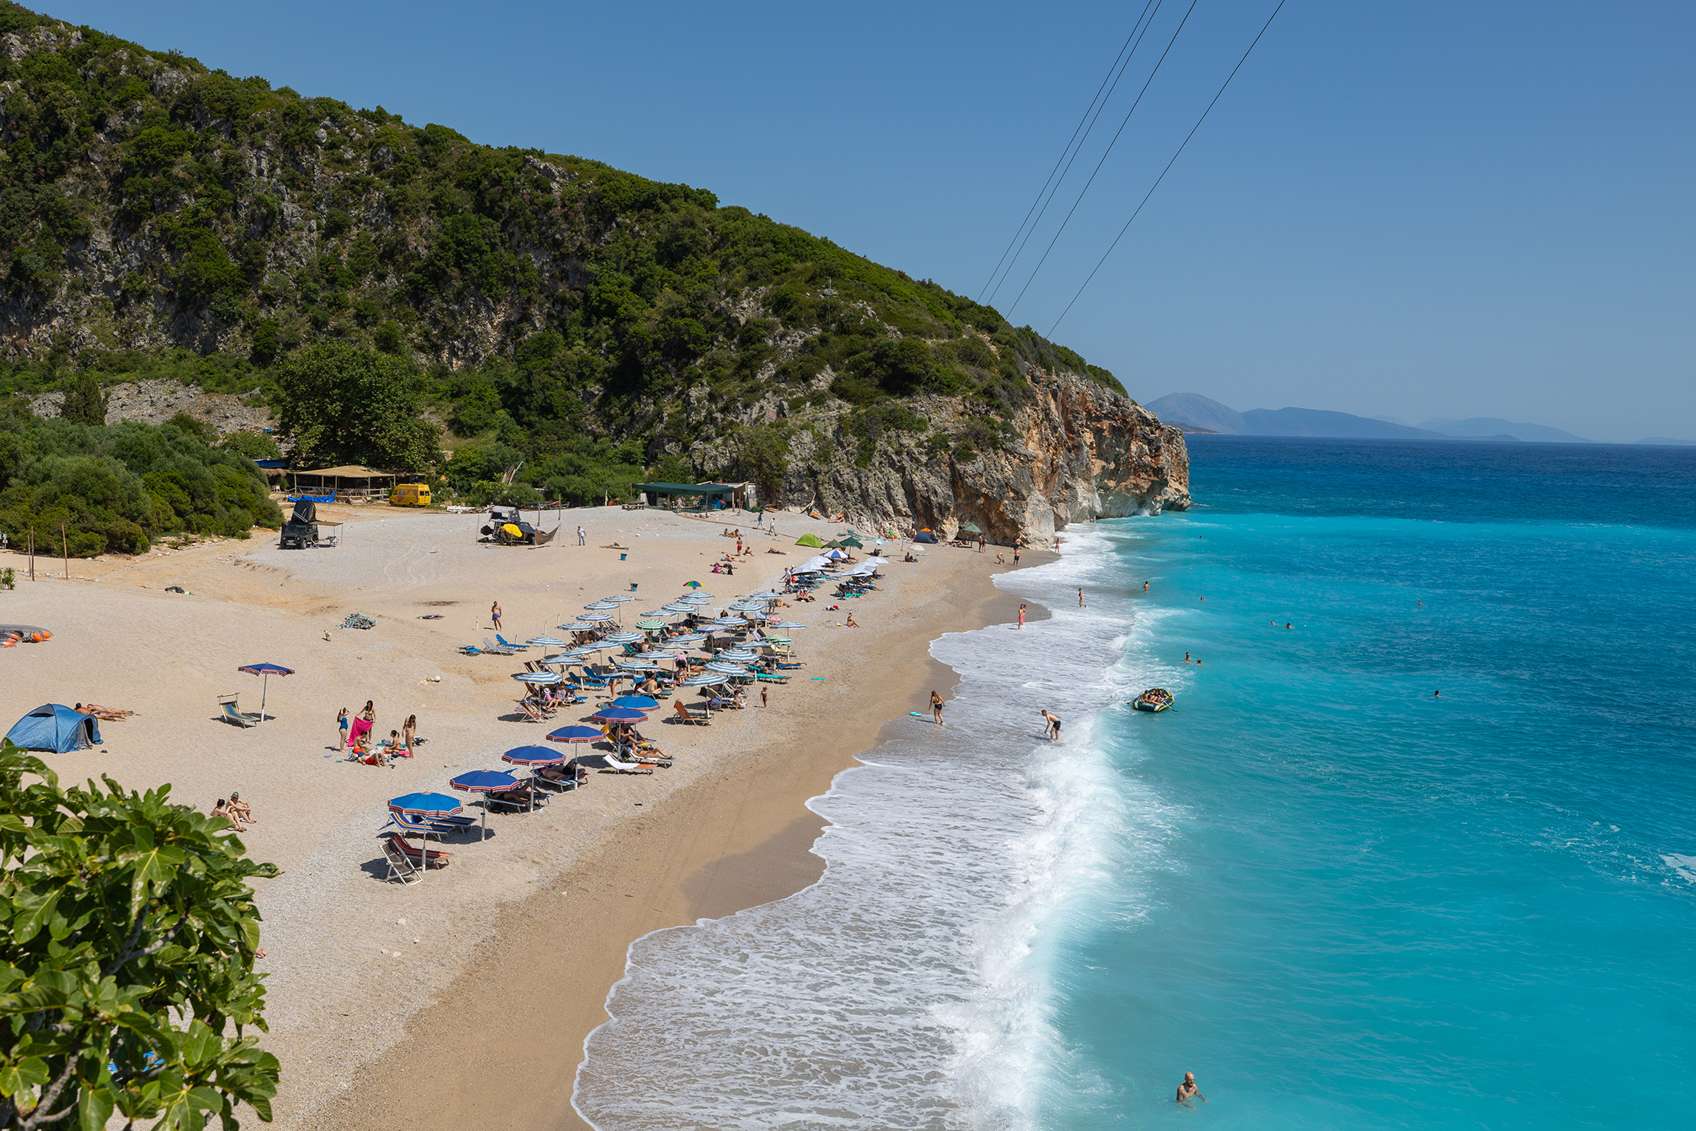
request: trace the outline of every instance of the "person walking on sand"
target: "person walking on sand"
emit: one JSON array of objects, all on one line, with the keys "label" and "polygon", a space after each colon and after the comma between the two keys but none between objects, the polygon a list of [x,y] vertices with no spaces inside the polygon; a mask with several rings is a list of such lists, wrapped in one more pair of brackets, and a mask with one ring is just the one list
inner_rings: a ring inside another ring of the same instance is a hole
[{"label": "person walking on sand", "polygon": [[344,706],[340,710],[337,717],[338,739],[335,750],[339,753],[345,750],[348,738],[348,731],[350,722],[348,709]]},{"label": "person walking on sand", "polygon": [[768,686],[762,683],[760,686],[760,697],[762,709],[768,707]]},{"label": "person walking on sand", "polygon": [[1027,605],[1021,602],[1018,607],[1017,614],[1017,626],[1020,630],[1024,627],[1026,620]]},{"label": "person walking on sand", "polygon": [[1040,713],[1045,723],[1045,733],[1049,741],[1054,742],[1059,741],[1061,732],[1061,719],[1046,709],[1042,709]]},{"label": "person walking on sand", "polygon": [[498,633],[502,630],[502,610],[498,600],[492,603],[490,615],[494,630]]},{"label": "person walking on sand", "polygon": [[937,691],[933,689],[929,697],[930,708],[934,724],[939,727],[943,726],[943,714],[944,700]]},{"label": "person walking on sand", "polygon": [[578,524],[576,528],[577,545],[583,548],[586,544],[586,530],[583,525]]},{"label": "person walking on sand", "polygon": [[1193,1072],[1186,1072],[1176,1091],[1175,1102],[1186,1107],[1193,1106],[1194,1101],[1206,1102],[1206,1098],[1200,1091],[1196,1082]]}]

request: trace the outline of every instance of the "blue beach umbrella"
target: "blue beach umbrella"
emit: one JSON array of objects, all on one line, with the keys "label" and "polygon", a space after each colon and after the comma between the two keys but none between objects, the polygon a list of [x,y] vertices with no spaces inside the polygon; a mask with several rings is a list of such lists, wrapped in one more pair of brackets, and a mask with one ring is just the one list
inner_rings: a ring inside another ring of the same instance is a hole
[{"label": "blue beach umbrella", "polygon": [[437,817],[452,815],[460,812],[462,807],[459,801],[454,797],[435,792],[415,792],[391,798],[386,805],[391,811],[404,814]]},{"label": "blue beach umbrella", "polygon": [[580,618],[555,626],[567,632],[582,632],[591,631],[598,627],[597,623]]},{"label": "blue beach umbrella", "polygon": [[239,667],[238,671],[249,674],[257,675],[262,678],[262,698],[260,716],[262,722],[265,718],[265,709],[268,686],[268,679],[270,675],[288,676],[294,674],[293,669],[271,662],[256,662]]},{"label": "blue beach umbrella", "polygon": [[647,696],[636,694],[625,694],[611,700],[611,707],[644,712],[655,710],[659,707],[659,702],[655,699]]},{"label": "blue beach umbrella", "polygon": [[566,645],[568,641],[555,637],[543,635],[532,637],[526,642],[530,645],[541,647],[562,647]]},{"label": "blue beach umbrella", "polygon": [[510,764],[526,767],[557,764],[564,761],[566,756],[563,752],[548,747],[535,745],[527,745],[509,749],[501,755],[501,760]]},{"label": "blue beach umbrella", "polygon": [[613,617],[601,612],[589,612],[579,617],[578,620],[584,622],[588,622],[591,627],[597,627],[601,625],[612,621]]},{"label": "blue beach umbrella", "polygon": [[604,707],[589,718],[593,720],[610,723],[631,723],[644,721],[647,717],[643,711],[619,707]]},{"label": "blue beach umbrella", "polygon": [[560,683],[563,677],[559,673],[550,671],[537,672],[531,671],[513,673],[513,678],[518,681],[537,686],[550,686]]},{"label": "blue beach umbrella", "polygon": [[600,598],[600,602],[608,602],[619,605],[632,602],[636,599],[633,595],[627,594],[616,594]]},{"label": "blue beach umbrella", "polygon": [[591,611],[608,611],[618,609],[618,603],[607,599],[601,599],[586,604],[584,608]]},{"label": "blue beach umbrella", "polygon": [[507,771],[485,770],[466,771],[450,780],[450,786],[455,789],[467,792],[497,792],[512,788],[518,784],[518,779]]},{"label": "blue beach umbrella", "polygon": [[[463,773],[451,779],[449,783],[452,788],[460,791],[480,793],[500,792],[514,788],[519,784],[519,780],[512,774],[506,771],[484,770],[475,770]],[[483,808],[483,824],[486,836],[486,804]],[[530,805],[533,809],[533,795]]]},{"label": "blue beach umbrella", "polygon": [[551,731],[546,737],[548,741],[565,743],[592,744],[602,740],[605,736],[599,728],[586,725],[571,725]]}]

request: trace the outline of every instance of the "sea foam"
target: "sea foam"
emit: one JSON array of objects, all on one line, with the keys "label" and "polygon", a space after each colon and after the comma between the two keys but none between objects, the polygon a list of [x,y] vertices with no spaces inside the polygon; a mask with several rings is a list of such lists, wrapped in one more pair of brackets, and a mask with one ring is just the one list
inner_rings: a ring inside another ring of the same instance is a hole
[{"label": "sea foam", "polygon": [[[1058,560],[997,578],[1010,599],[1041,601],[1053,618],[944,636],[930,650],[962,676],[942,731],[920,720],[846,772],[809,805],[830,823],[813,848],[828,864],[819,882],[794,896],[719,919],[652,933],[631,946],[626,974],[608,997],[609,1020],[589,1036],[573,1097],[578,1110],[595,1125],[623,1128],[829,1126],[1034,1127],[1045,1083],[1069,1075],[1067,1051],[1052,1022],[1055,939],[1099,913],[1109,884],[1120,894],[1160,825],[1094,740],[1094,714],[1139,689],[1135,665],[1122,657],[1143,629],[1113,573],[1112,536],[1085,530]],[[1047,707],[1066,720],[1062,743],[1046,742],[1038,710]],[[1089,608],[1075,607],[1078,587],[1089,591]]]}]

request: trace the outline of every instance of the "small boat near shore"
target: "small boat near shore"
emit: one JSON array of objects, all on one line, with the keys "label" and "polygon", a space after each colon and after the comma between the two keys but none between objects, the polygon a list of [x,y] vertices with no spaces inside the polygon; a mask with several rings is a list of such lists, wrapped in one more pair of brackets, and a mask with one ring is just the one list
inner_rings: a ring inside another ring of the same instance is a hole
[{"label": "small boat near shore", "polygon": [[1170,691],[1163,688],[1152,688],[1143,692],[1132,701],[1132,705],[1136,710],[1150,712],[1158,712],[1166,710],[1173,705],[1174,698]]}]

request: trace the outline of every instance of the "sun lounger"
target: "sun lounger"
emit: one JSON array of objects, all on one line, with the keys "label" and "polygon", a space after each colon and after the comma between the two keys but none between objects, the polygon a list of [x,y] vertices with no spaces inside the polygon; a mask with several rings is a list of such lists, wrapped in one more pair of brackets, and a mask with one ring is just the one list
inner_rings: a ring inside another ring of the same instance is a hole
[{"label": "sun lounger", "polygon": [[690,710],[686,704],[679,700],[674,700],[673,718],[680,723],[691,725],[705,725],[709,724],[709,719]]},{"label": "sun lounger", "polygon": [[257,726],[261,720],[257,714],[243,712],[237,707],[238,695],[233,694],[219,697],[218,701],[221,713],[219,717],[224,721],[243,728]]},{"label": "sun lounger", "polygon": [[495,639],[498,645],[503,648],[509,649],[515,652],[526,649],[530,646],[525,643],[515,643],[507,640],[500,634],[496,632]]},{"label": "sun lounger", "polygon": [[540,800],[538,791],[532,790],[529,785],[521,784],[511,789],[483,794],[484,806],[493,809],[520,810],[527,811],[536,807]]},{"label": "sun lounger", "polygon": [[626,774],[653,774],[654,768],[650,765],[646,765],[636,762],[627,762],[619,759],[613,755],[604,755],[603,760],[605,767],[605,772],[610,772]]},{"label": "sun lounger", "polygon": [[519,699],[516,704],[520,712],[527,721],[541,723],[546,721],[546,717],[537,705],[527,699]]},{"label": "sun lounger", "polygon": [[573,762],[564,765],[554,766],[544,766],[533,772],[532,779],[538,786],[561,792],[574,789],[582,784],[583,773],[581,767]]},{"label": "sun lounger", "polygon": [[461,645],[458,651],[462,654],[470,656],[484,655],[484,650],[474,644]]},{"label": "sun lounger", "polygon": [[505,645],[497,644],[485,639],[481,647],[482,652],[486,654],[500,655],[505,656],[515,655],[517,650]]},{"label": "sun lounger", "polygon": [[451,861],[451,854],[444,850],[421,848],[412,844],[399,832],[384,833],[384,853],[389,862],[389,880],[398,877],[407,882],[420,877],[424,868],[443,868]]}]

